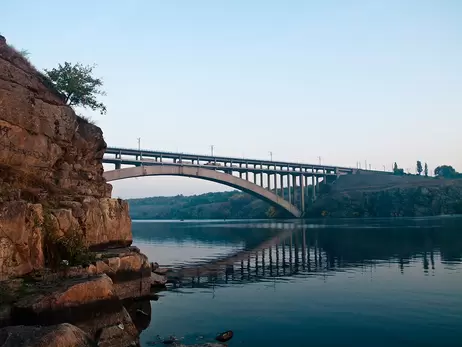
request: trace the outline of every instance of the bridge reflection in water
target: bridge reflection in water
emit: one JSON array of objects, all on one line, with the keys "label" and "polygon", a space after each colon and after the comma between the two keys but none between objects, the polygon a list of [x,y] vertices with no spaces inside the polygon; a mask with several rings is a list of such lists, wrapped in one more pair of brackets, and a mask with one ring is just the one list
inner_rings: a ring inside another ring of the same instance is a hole
[{"label": "bridge reflection in water", "polygon": [[[243,284],[261,281],[273,282],[294,280],[298,277],[320,277],[326,279],[337,272],[354,271],[371,272],[375,267],[382,266],[395,267],[397,271],[405,272],[408,263],[420,261],[424,272],[430,275],[435,269],[435,264],[449,266],[462,260],[462,237],[458,226],[461,219],[448,219],[407,219],[390,221],[384,220],[354,221],[327,221],[270,223],[266,222],[242,223],[199,223],[190,225],[178,223],[147,223],[143,226],[134,224],[135,237],[140,236],[139,227],[149,228],[154,235],[162,235],[182,239],[197,239],[212,243],[221,242],[228,244],[235,243],[244,245],[223,256],[201,262],[187,262],[172,267],[173,275],[180,287],[206,288],[236,284]],[[454,238],[460,241],[454,244]],[[148,237],[146,230],[143,234]]]}]

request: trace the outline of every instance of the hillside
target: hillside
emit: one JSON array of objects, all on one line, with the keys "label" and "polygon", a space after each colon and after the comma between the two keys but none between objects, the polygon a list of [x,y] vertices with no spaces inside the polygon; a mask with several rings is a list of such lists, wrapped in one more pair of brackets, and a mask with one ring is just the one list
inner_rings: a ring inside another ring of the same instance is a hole
[{"label": "hillside", "polygon": [[259,218],[267,218],[267,212],[271,206],[266,203],[253,197],[248,194],[237,191],[230,192],[208,193],[200,195],[188,196],[181,195],[170,197],[153,197],[137,199],[129,199],[130,214],[133,219],[236,219]]},{"label": "hillside", "polygon": [[462,179],[450,179],[407,175],[401,176],[363,173],[356,175],[342,176],[327,189],[325,194],[321,195],[314,204],[310,205],[307,212],[307,216],[314,217],[326,216],[339,217],[412,217],[454,214],[462,214]]}]

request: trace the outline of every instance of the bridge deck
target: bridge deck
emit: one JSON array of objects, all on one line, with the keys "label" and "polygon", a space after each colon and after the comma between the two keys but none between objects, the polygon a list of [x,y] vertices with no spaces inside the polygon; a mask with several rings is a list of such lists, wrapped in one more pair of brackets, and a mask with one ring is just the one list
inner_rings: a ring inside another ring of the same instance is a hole
[{"label": "bridge deck", "polygon": [[111,158],[103,158],[103,163],[112,164],[128,165],[137,166],[143,165],[144,166],[174,166],[195,167],[199,167],[212,170],[219,171],[247,172],[255,173],[276,174],[287,174],[298,175],[303,174],[305,175],[322,177],[327,176],[336,176],[336,174],[332,172],[328,172],[324,173],[322,171],[316,172],[308,172],[296,170],[261,168],[246,167],[232,166],[225,166],[211,165],[184,163],[162,162],[156,162],[140,160],[121,159]]},{"label": "bridge deck", "polygon": [[[247,165],[273,167],[299,168],[300,169],[313,171],[317,170],[321,171],[330,172],[352,173],[356,169],[326,165],[313,164],[265,160],[217,156],[182,153],[176,153],[163,151],[143,150],[114,147],[107,147],[106,154],[122,155],[129,156],[141,156],[145,158],[157,158],[177,160],[202,161],[208,162],[227,163],[242,165]],[[244,168],[234,165],[233,170],[237,171]],[[105,158],[104,161],[110,163],[116,163],[113,161],[109,161],[111,158]],[[244,171],[250,171],[250,168],[246,168]],[[123,161],[131,161],[129,160],[123,159]],[[133,165],[131,162],[127,165]],[[285,170],[276,170],[278,172]],[[267,172],[265,168],[263,172]]]}]

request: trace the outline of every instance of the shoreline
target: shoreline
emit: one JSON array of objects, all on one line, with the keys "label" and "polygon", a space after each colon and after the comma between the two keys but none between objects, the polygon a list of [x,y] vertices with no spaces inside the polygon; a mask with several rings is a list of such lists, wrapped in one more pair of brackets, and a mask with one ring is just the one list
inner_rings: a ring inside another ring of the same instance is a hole
[{"label": "shoreline", "polygon": [[[42,339],[47,339],[51,333],[57,339],[57,335],[78,335],[82,341],[89,341],[104,347],[125,347],[139,343],[139,334],[150,324],[151,314],[150,300],[155,299],[155,293],[164,289],[167,281],[166,270],[148,262],[148,258],[135,247],[111,249],[94,254],[98,260],[87,266],[66,267],[59,271],[43,270],[29,275],[0,282],[3,298],[0,304],[0,346],[10,337],[14,347],[28,344],[21,336],[44,334]],[[74,342],[58,346],[87,346],[84,342]]]}]

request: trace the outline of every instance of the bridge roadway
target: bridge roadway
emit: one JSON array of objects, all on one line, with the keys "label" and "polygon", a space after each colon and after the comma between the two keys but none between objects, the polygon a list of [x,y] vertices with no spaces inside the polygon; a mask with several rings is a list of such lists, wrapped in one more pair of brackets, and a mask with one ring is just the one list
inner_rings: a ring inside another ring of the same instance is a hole
[{"label": "bridge roadway", "polygon": [[[135,157],[137,162],[141,157],[148,161],[154,160],[154,163],[167,163],[172,160],[173,163],[194,164],[198,165],[206,163],[213,163],[219,166],[232,166],[234,171],[247,171],[253,169],[259,172],[273,169],[273,171],[299,171],[310,172],[316,175],[322,176],[326,173],[343,174],[354,173],[356,169],[345,167],[291,162],[241,158],[204,155],[147,150],[129,149],[114,147],[108,147],[105,152],[107,155],[111,154],[115,155],[114,159],[123,159],[121,155]],[[110,160],[106,156],[104,160]],[[117,163],[115,160],[110,163]]]},{"label": "bridge roadway", "polygon": [[[311,186],[311,199],[316,199],[320,184],[334,181],[338,176],[355,173],[355,169],[331,166],[277,161],[202,155],[146,150],[128,149],[112,147],[108,147],[102,163],[115,165],[115,170],[105,172],[106,180],[111,181],[134,177],[164,175],[193,177],[221,183],[246,192],[264,200],[273,205],[283,209],[293,217],[302,217],[305,210],[305,197],[308,193],[308,186]],[[122,165],[133,166],[122,169]]]}]

